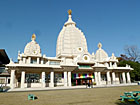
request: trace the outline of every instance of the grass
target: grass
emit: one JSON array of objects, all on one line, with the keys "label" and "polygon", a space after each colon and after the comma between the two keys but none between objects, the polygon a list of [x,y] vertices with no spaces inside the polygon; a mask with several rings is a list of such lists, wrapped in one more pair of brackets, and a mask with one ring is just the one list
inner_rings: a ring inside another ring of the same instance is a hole
[{"label": "grass", "polygon": [[[137,105],[133,102],[121,102],[120,99],[120,95],[123,95],[124,92],[131,91],[140,91],[140,86],[129,86],[127,87],[119,87],[101,88],[84,89],[66,90],[61,90],[47,91],[43,91],[25,92],[16,92],[4,93],[0,93],[0,105]],[[39,99],[33,100],[28,100],[27,98],[28,94],[34,94]]]}]

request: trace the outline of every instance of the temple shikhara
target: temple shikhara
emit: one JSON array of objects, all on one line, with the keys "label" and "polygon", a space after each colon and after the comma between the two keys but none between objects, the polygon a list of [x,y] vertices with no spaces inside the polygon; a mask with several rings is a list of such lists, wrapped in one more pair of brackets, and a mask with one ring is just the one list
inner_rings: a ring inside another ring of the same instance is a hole
[{"label": "temple shikhara", "polygon": [[129,71],[134,70],[128,65],[125,66],[127,67],[117,67],[118,61],[115,56],[113,52],[111,57],[109,57],[107,53],[103,50],[101,42],[97,45],[98,49],[95,53],[90,54],[88,51],[87,42],[84,34],[80,29],[76,27],[76,23],[72,20],[72,12],[70,9],[68,12],[68,20],[64,25],[58,36],[56,48],[56,57],[48,57],[44,54],[41,53],[41,49],[38,43],[37,42],[37,38],[35,34],[33,34],[31,38],[31,42],[27,43],[27,44],[24,49],[24,52],[18,52],[18,62],[14,62],[10,59],[10,63],[6,65],[7,69],[11,75],[10,80],[10,85],[11,89],[18,88],[25,88],[40,87],[38,88],[53,87],[63,86],[65,87],[70,86],[74,86],[85,85],[89,80],[90,82],[91,83],[96,83],[96,85],[109,85],[130,84],[131,82]]}]

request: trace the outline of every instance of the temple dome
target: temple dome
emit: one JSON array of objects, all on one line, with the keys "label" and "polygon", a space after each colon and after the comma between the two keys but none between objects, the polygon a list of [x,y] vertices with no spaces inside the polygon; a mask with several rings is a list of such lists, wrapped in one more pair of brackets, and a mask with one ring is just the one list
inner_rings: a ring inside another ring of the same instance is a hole
[{"label": "temple dome", "polygon": [[56,54],[57,57],[64,56],[76,56],[80,53],[84,51],[88,52],[86,51],[88,51],[87,48],[87,44],[86,39],[82,31],[76,27],[76,23],[74,22],[73,21],[71,17],[72,17],[71,15],[71,11],[69,14],[69,18],[67,22],[64,25],[62,29],[59,34],[57,41]]},{"label": "temple dome", "polygon": [[99,62],[105,61],[108,57],[108,55],[102,48],[102,44],[100,43],[99,42],[98,47],[100,49],[97,50],[95,55],[95,59]]},{"label": "temple dome", "polygon": [[39,44],[37,44],[36,40],[35,42],[36,36],[34,33],[32,36],[32,40],[31,38],[32,41],[26,44],[28,45],[25,46],[24,53],[24,54],[28,56],[41,55],[41,50]]}]

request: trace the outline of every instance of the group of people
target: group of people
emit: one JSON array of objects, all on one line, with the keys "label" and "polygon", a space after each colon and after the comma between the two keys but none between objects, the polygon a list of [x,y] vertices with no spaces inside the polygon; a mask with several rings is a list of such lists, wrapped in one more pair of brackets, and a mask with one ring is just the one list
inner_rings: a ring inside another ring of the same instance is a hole
[{"label": "group of people", "polygon": [[86,88],[93,88],[93,85],[92,80],[87,80],[86,84]]}]

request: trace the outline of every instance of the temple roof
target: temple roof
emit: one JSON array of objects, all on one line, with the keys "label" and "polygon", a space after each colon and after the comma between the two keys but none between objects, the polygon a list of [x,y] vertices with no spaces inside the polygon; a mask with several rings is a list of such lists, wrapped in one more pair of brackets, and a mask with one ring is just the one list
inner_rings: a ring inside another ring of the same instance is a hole
[{"label": "temple roof", "polygon": [[36,38],[36,36],[37,35],[33,34],[31,39],[32,41],[26,44],[28,45],[25,46],[24,53],[25,55],[29,56],[36,55],[40,55],[41,54],[41,50],[39,44],[37,44],[36,40],[35,42]]},{"label": "temple roof", "polygon": [[108,58],[108,54],[102,49],[102,44],[100,43],[99,42],[98,47],[100,49],[97,50],[95,55],[95,59],[100,62],[103,61],[104,61]]},{"label": "temple roof", "polygon": [[0,49],[0,65],[3,64],[8,64],[10,61],[4,49]]},{"label": "temple roof", "polygon": [[64,55],[69,56],[76,56],[83,51],[87,51],[87,44],[86,39],[82,31],[76,27],[76,23],[73,21],[71,17],[72,17],[71,14],[70,9],[69,11],[68,20],[64,25],[64,26],[59,34],[57,41],[56,54],[57,57],[60,56]]}]

